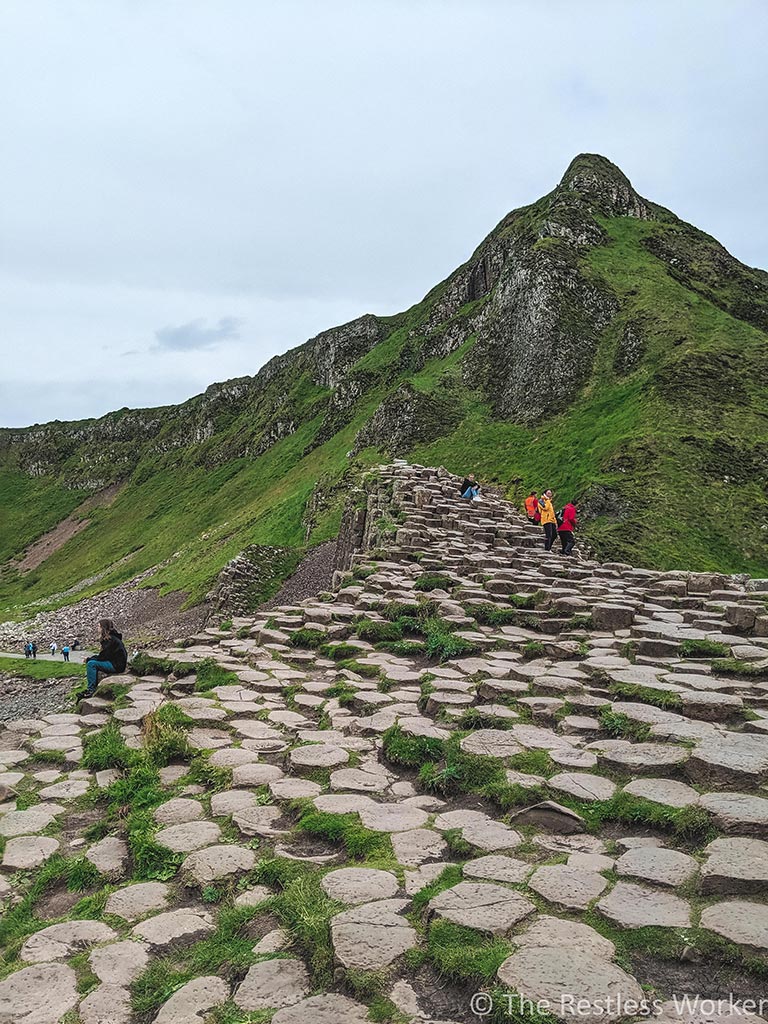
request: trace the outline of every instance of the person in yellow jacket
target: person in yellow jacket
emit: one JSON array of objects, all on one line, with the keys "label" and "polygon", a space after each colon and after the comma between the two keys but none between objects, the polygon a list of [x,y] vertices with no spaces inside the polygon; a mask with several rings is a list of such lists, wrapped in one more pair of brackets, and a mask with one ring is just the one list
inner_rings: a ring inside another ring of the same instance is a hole
[{"label": "person in yellow jacket", "polygon": [[549,551],[557,537],[557,519],[553,502],[553,491],[547,488],[539,499],[539,509],[541,516],[541,524],[543,529],[545,541],[545,550]]}]

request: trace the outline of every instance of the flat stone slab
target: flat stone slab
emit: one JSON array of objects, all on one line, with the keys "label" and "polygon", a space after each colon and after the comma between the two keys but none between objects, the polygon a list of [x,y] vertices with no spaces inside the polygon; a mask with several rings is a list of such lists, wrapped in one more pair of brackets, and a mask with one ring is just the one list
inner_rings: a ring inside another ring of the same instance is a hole
[{"label": "flat stone slab", "polygon": [[128,859],[128,847],[125,841],[117,837],[107,836],[97,842],[87,850],[85,856],[100,872],[113,878],[120,878],[124,874]]},{"label": "flat stone slab", "polygon": [[498,976],[503,985],[531,1001],[545,1000],[550,1013],[561,1020],[573,1021],[588,1020],[616,1020],[625,1016],[623,1005],[630,1002],[639,1003],[645,994],[637,981],[618,966],[591,951],[570,946],[565,956],[563,948],[527,946],[519,950],[501,964],[498,971]]},{"label": "flat stone slab", "polygon": [[360,905],[337,915],[331,919],[331,933],[335,956],[344,967],[362,970],[378,970],[387,966],[408,950],[416,946],[418,942],[417,932],[400,913],[407,904],[406,900],[387,899]]},{"label": "flat stone slab", "polygon": [[74,970],[67,965],[51,963],[40,963],[13,973],[0,983],[0,1020],[12,1024],[57,1024],[65,1014],[74,1009],[78,1001],[77,980]]},{"label": "flat stone slab", "polygon": [[308,798],[313,799],[322,793],[322,786],[312,780],[289,777],[277,779],[269,783],[270,792],[275,799],[287,800]]},{"label": "flat stone slab", "polygon": [[626,882],[617,882],[612,891],[597,902],[597,909],[605,916],[623,927],[641,927],[648,926],[671,927],[690,927],[690,907],[687,902],[670,893]]},{"label": "flat stone slab", "polygon": [[28,963],[42,963],[70,957],[75,953],[98,943],[110,942],[118,937],[114,930],[102,922],[87,920],[80,920],[51,925],[35,933],[25,941],[19,954],[20,959]]},{"label": "flat stone slab", "polygon": [[0,835],[8,838],[39,833],[49,826],[64,809],[56,804],[41,804],[22,810],[14,810],[0,816]]},{"label": "flat stone slab", "polygon": [[461,740],[460,747],[466,753],[494,758],[502,760],[523,752],[523,748],[515,739],[511,731],[507,730],[487,729],[481,729],[472,732]]},{"label": "flat stone slab", "polygon": [[280,1010],[272,1018],[272,1024],[369,1024],[368,1007],[341,995],[330,993],[323,995],[313,996],[294,1005]]},{"label": "flat stone slab", "polygon": [[8,840],[5,847],[2,863],[3,868],[8,871],[33,869],[39,867],[59,849],[60,845],[59,841],[55,838],[40,836],[19,836]]},{"label": "flat stone slab", "polygon": [[173,993],[160,1010],[153,1024],[200,1024],[211,1010],[229,999],[229,984],[221,978],[214,976],[203,976],[192,980]]},{"label": "flat stone slab", "polygon": [[681,852],[663,847],[646,847],[631,848],[617,859],[615,867],[617,872],[622,875],[638,878],[661,885],[675,887],[682,885],[695,874],[699,866],[695,859]]},{"label": "flat stone slab", "polygon": [[169,896],[169,887],[163,882],[145,882],[130,885],[118,890],[110,895],[105,906],[105,912],[122,918],[129,921],[134,921],[154,911],[163,909],[167,904]]},{"label": "flat stone slab", "polygon": [[490,855],[469,861],[464,866],[463,873],[465,878],[470,879],[486,880],[510,883],[521,883],[526,879],[533,869],[533,865],[509,856],[499,855]]},{"label": "flat stone slab", "polygon": [[194,821],[163,828],[157,832],[155,838],[157,843],[166,847],[174,852],[191,852],[215,844],[220,840],[221,834],[219,826],[215,823],[210,821]]},{"label": "flat stone slab", "polygon": [[267,785],[283,777],[285,773],[279,766],[256,762],[239,765],[233,768],[232,779],[234,786],[256,786]]},{"label": "flat stone slab", "polygon": [[57,782],[41,789],[38,794],[42,800],[74,799],[79,797],[85,795],[90,787],[90,781],[79,779],[69,779],[63,781]]},{"label": "flat stone slab", "polygon": [[249,836],[273,836],[283,834],[283,830],[277,827],[275,823],[281,818],[282,813],[279,807],[272,805],[261,805],[239,811],[232,815],[232,821],[243,834]]},{"label": "flat stone slab", "polygon": [[162,950],[177,945],[188,945],[204,937],[215,929],[211,915],[205,911],[184,909],[165,912],[154,916],[136,925],[131,933],[145,941],[156,950]]},{"label": "flat stone slab", "polygon": [[130,1024],[132,1015],[130,993],[127,988],[109,983],[100,985],[88,994],[82,1001],[78,1009],[78,1019],[84,1024]]},{"label": "flat stone slab", "polygon": [[768,949],[768,905],[755,903],[743,900],[728,900],[705,907],[701,916],[701,927],[714,932],[733,942],[762,951]]},{"label": "flat stone slab", "polygon": [[657,778],[642,778],[633,780],[625,786],[623,792],[662,805],[678,808],[697,805],[701,796],[695,789],[681,782],[669,779]]},{"label": "flat stone slab", "polygon": [[566,908],[584,910],[608,887],[608,880],[596,872],[570,866],[564,864],[541,866],[533,875],[528,883],[529,887],[552,903]]},{"label": "flat stone slab", "polygon": [[406,804],[376,804],[371,802],[358,810],[362,824],[367,828],[373,831],[388,833],[402,832],[420,828],[430,819],[428,813],[417,806]]},{"label": "flat stone slab", "polygon": [[387,871],[363,868],[342,868],[325,874],[321,882],[321,886],[328,896],[337,901],[350,905],[391,898],[397,893],[399,886],[397,878]]},{"label": "flat stone slab", "polygon": [[213,846],[194,852],[187,856],[182,864],[181,870],[187,884],[195,884],[202,887],[215,881],[234,878],[253,869],[257,860],[255,851],[235,844],[227,844]]},{"label": "flat stone slab", "polygon": [[474,882],[461,882],[456,886],[440,893],[429,902],[430,910],[439,917],[457,924],[493,934],[505,934],[521,920],[534,911],[534,905],[525,897],[514,891],[492,883]]},{"label": "flat stone slab", "polygon": [[707,858],[701,872],[701,890],[703,894],[720,893],[736,894],[745,893],[765,893],[768,889],[768,842],[752,838],[719,838],[708,844],[704,851]]},{"label": "flat stone slab", "polygon": [[768,777],[768,736],[729,732],[704,738],[692,751],[687,770],[692,778],[715,788],[731,785],[757,785]]},{"label": "flat stone slab", "polygon": [[277,959],[260,962],[251,967],[235,993],[233,999],[237,1006],[246,1011],[264,1010],[270,1008],[280,1009],[300,1002],[309,992],[311,987],[308,973],[303,963],[296,959]]},{"label": "flat stone slab", "polygon": [[624,740],[614,740],[602,740],[590,746],[597,752],[599,762],[606,766],[639,773],[656,772],[665,768],[672,769],[688,761],[690,752],[688,748],[666,743],[634,743]]},{"label": "flat stone slab", "polygon": [[417,867],[430,860],[440,860],[447,849],[447,845],[440,834],[432,830],[419,828],[394,834],[391,840],[395,856],[399,863],[407,867]]},{"label": "flat stone slab", "polygon": [[583,952],[587,952],[606,960],[611,960],[615,952],[614,944],[592,928],[582,923],[548,915],[540,914],[533,921],[521,934],[515,936],[515,945],[521,948],[529,946],[542,948],[569,949],[577,949]]},{"label": "flat stone slab", "polygon": [[579,772],[564,772],[551,777],[548,781],[548,786],[553,790],[565,793],[578,799],[586,801],[597,801],[610,799],[615,793],[616,785],[610,780],[599,775]]},{"label": "flat stone slab", "polygon": [[154,812],[154,819],[158,824],[167,826],[196,821],[202,818],[205,812],[199,801],[182,797],[172,799],[158,806]]},{"label": "flat stone slab", "polygon": [[211,795],[211,814],[215,817],[222,817],[229,816],[239,811],[255,807],[260,805],[256,794],[244,789],[230,789]]},{"label": "flat stone slab", "polygon": [[768,799],[750,794],[727,792],[712,792],[701,796],[700,805],[711,814],[714,822],[717,826],[729,832],[734,831],[748,835],[768,835]]},{"label": "flat stone slab", "polygon": [[295,767],[309,767],[334,768],[347,763],[350,756],[348,750],[328,744],[318,743],[297,747],[291,751],[289,757],[291,764]]},{"label": "flat stone slab", "polygon": [[330,789],[335,790],[349,790],[361,792],[384,793],[389,786],[392,779],[382,772],[368,771],[358,768],[345,768],[332,772],[330,779]]},{"label": "flat stone slab", "polygon": [[143,943],[130,940],[123,941],[96,948],[90,953],[89,962],[93,971],[102,983],[120,987],[127,987],[144,971],[150,959],[147,947]]}]

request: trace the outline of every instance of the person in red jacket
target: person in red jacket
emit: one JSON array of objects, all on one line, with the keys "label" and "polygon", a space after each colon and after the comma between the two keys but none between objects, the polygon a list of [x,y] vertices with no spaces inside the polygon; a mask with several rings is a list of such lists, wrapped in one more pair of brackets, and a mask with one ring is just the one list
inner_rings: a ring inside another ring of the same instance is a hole
[{"label": "person in red jacket", "polygon": [[562,522],[558,528],[558,533],[561,541],[562,551],[563,555],[570,555],[574,546],[574,534],[577,524],[577,520],[576,515],[577,511],[575,503],[569,501],[564,507],[562,511]]}]

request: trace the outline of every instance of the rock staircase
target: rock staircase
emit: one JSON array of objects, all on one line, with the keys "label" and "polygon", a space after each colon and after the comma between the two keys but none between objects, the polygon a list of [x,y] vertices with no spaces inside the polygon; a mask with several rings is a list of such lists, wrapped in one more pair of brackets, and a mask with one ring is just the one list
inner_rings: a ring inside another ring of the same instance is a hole
[{"label": "rock staircase", "polygon": [[[501,1021],[511,1000],[543,1000],[554,1018],[572,1020],[574,1000],[586,1000],[590,1017],[610,997],[609,1020],[640,1018],[646,1000],[660,1020],[731,1020],[727,1007],[698,1012],[675,1007],[672,996],[752,998],[763,990],[768,972],[768,609],[765,582],[705,573],[657,572],[543,551],[540,532],[497,494],[474,503],[457,498],[458,480],[444,471],[396,463],[370,475],[347,515],[333,591],[192,636],[177,648],[150,652],[144,673],[110,679],[116,699],[84,699],[75,713],[7,723],[0,747],[0,834],[4,839],[0,892],[11,920],[0,984],[0,1020],[42,1024],[182,1024],[272,1020],[273,1024],[361,1023],[470,1022],[480,1013]],[[59,880],[83,878],[88,899],[73,904]],[[94,756],[107,733],[119,741],[111,764]],[[142,795],[139,809],[120,787],[126,783]]]}]

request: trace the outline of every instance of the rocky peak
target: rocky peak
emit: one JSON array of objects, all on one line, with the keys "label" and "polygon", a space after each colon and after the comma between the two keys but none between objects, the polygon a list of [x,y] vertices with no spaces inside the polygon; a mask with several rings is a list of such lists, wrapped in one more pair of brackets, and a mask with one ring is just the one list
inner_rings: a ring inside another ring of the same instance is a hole
[{"label": "rocky peak", "polygon": [[619,168],[604,156],[597,154],[579,154],[571,162],[554,193],[554,202],[562,202],[575,194],[591,208],[612,216],[630,216],[646,220],[649,216],[649,205],[634,189],[630,181]]}]

